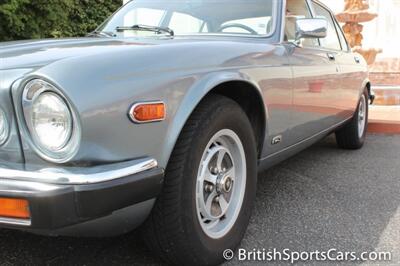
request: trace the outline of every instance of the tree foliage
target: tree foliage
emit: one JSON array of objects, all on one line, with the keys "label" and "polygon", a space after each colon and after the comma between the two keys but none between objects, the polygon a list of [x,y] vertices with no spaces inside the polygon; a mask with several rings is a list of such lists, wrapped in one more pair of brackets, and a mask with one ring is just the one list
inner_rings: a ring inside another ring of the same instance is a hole
[{"label": "tree foliage", "polygon": [[0,41],[29,39],[46,38],[83,36],[93,30],[122,5],[122,0],[0,0]]}]

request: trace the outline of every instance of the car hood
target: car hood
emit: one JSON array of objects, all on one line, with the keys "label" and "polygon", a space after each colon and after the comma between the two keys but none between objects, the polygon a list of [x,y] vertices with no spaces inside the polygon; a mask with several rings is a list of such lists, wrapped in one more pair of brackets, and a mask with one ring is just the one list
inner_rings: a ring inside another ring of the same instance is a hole
[{"label": "car hood", "polygon": [[148,45],[155,45],[172,41],[172,38],[152,38],[130,39],[93,38],[76,38],[74,39],[35,40],[11,42],[6,42],[0,43],[0,70],[23,68],[36,68],[67,58],[87,55],[100,54],[115,49],[126,47],[142,47]]}]

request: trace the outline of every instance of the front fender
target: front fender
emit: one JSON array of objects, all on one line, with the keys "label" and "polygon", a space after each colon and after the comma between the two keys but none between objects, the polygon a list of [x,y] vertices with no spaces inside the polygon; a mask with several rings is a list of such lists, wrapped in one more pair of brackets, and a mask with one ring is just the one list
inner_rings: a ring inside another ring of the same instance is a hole
[{"label": "front fender", "polygon": [[[98,94],[89,94],[84,89],[78,94],[79,88],[72,88],[67,82],[58,80],[58,82],[43,73],[30,75],[16,83],[13,91],[14,101],[17,103],[25,83],[34,78],[41,78],[59,87],[80,115],[80,121],[82,129],[82,142],[79,152],[73,161],[78,163],[87,162],[112,162],[147,156],[154,158],[158,161],[160,167],[165,168],[182,129],[195,108],[206,95],[220,84],[232,81],[242,81],[250,84],[258,93],[262,97],[261,91],[257,83],[253,82],[249,76],[236,70],[230,70],[216,71],[199,74],[188,75],[183,78],[174,77],[168,82],[166,77],[158,76],[159,81],[151,80],[153,84],[152,89],[140,90],[140,86],[150,88],[150,78],[146,83],[137,83],[137,88],[124,85],[119,88],[117,93],[106,93],[105,90],[111,90],[111,85],[116,81],[110,81],[110,84],[104,83],[99,89]],[[164,122],[137,125],[131,122],[127,115],[128,110],[132,103],[145,100],[163,100],[167,106],[167,118]],[[27,163],[40,164],[48,164],[32,152],[27,143],[28,134],[22,134],[22,140]],[[23,119],[19,116],[19,121],[23,124]],[[165,89],[160,94],[161,86]],[[265,121],[267,121],[267,113],[265,112]],[[21,113],[20,109],[17,113]]]}]

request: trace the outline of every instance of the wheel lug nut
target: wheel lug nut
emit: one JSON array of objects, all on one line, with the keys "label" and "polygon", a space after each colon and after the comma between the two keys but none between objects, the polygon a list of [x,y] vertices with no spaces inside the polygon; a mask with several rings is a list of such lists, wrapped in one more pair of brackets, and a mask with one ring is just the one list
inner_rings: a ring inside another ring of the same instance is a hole
[{"label": "wheel lug nut", "polygon": [[205,187],[205,191],[210,193],[211,192],[214,190],[214,186],[210,184],[206,184]]},{"label": "wheel lug nut", "polygon": [[218,174],[218,169],[215,167],[211,169],[212,174]]}]

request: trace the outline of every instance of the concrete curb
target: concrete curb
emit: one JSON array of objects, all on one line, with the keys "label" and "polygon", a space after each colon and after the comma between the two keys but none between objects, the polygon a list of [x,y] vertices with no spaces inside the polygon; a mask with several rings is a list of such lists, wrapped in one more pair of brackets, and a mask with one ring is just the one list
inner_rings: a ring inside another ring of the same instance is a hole
[{"label": "concrete curb", "polygon": [[370,109],[369,123],[368,128],[368,132],[374,133],[393,134],[400,134],[400,106],[371,106]]},{"label": "concrete curb", "polygon": [[373,133],[392,134],[400,134],[400,124],[391,123],[383,122],[369,122],[368,128],[368,132]]}]

